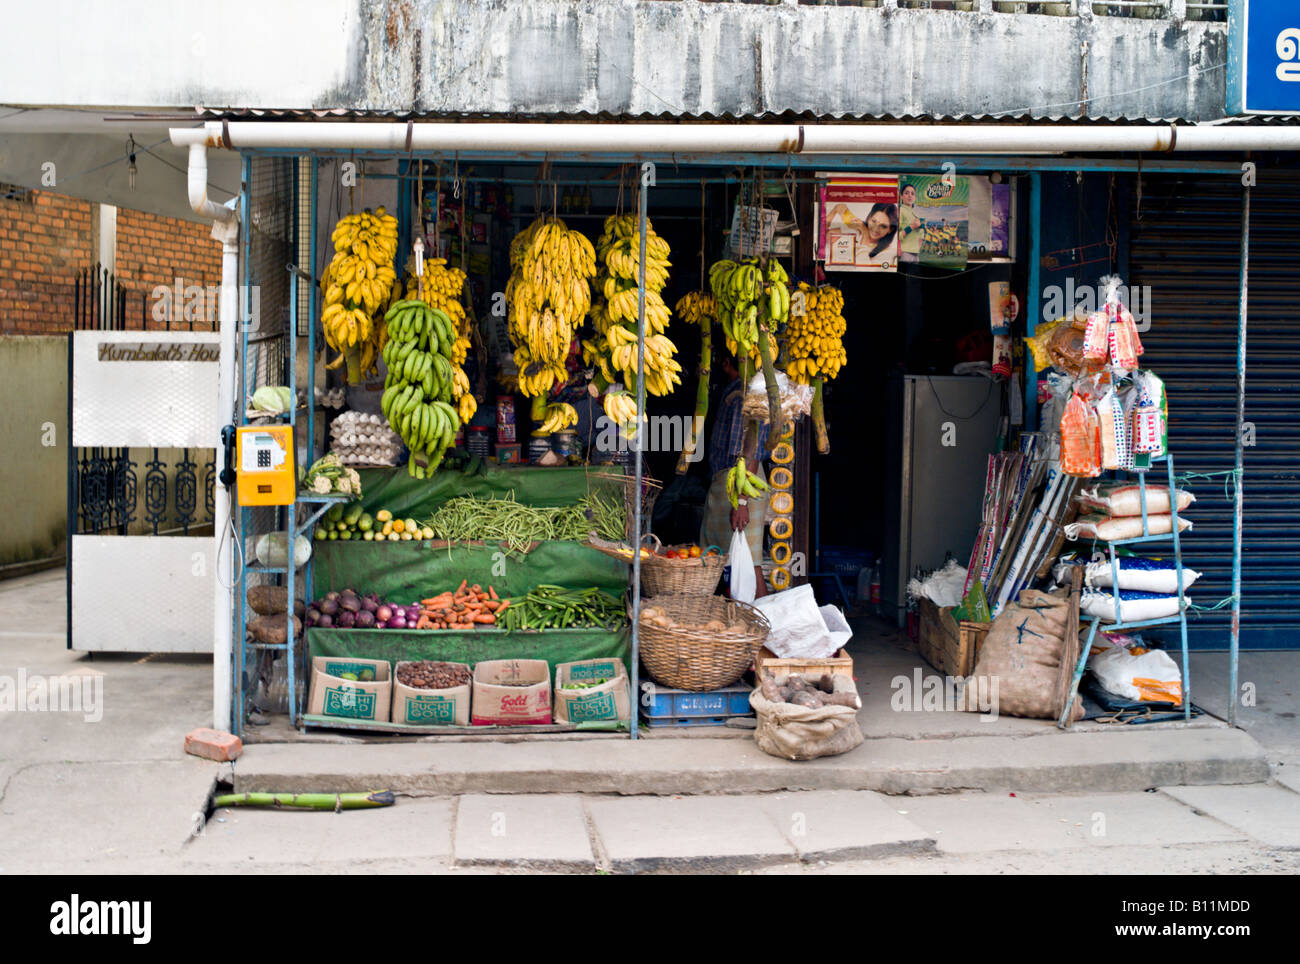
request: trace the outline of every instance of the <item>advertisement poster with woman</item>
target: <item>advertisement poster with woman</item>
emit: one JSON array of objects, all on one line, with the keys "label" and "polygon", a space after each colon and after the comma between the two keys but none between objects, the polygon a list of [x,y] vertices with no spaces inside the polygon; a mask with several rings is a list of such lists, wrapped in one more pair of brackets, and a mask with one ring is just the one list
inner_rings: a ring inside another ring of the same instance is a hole
[{"label": "advertisement poster with woman", "polygon": [[941,175],[903,175],[899,177],[899,212],[900,256],[902,260],[929,266],[960,269],[966,267],[969,239],[969,185],[968,178],[945,174]]},{"label": "advertisement poster with woman", "polygon": [[896,272],[899,252],[898,175],[848,175],[818,175],[828,180],[819,187],[816,248],[818,259],[823,261],[827,270]]}]

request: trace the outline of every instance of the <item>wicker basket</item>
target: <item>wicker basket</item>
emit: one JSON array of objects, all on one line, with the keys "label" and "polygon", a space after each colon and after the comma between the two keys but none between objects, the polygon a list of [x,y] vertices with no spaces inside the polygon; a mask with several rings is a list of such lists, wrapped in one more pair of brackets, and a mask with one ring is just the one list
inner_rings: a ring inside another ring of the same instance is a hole
[{"label": "wicker basket", "polygon": [[[751,665],[755,655],[768,636],[769,624],[763,614],[750,605],[718,596],[673,594],[655,597],[650,605],[678,623],[678,627],[667,629],[641,621],[639,625],[640,658],[654,681],[673,688],[698,692],[718,689],[736,683]],[[730,625],[740,623],[746,627],[744,632],[707,632],[699,628],[714,619]]]},{"label": "wicker basket", "polygon": [[[653,534],[647,538],[654,541],[650,555],[643,556],[641,563],[641,577],[644,596],[657,597],[668,594],[682,594],[711,596],[717,587],[720,576],[727,563],[727,555],[705,556],[683,559],[670,559],[656,554],[665,548]],[[630,548],[603,540],[591,533],[586,544],[611,557],[630,565],[632,561]]]}]

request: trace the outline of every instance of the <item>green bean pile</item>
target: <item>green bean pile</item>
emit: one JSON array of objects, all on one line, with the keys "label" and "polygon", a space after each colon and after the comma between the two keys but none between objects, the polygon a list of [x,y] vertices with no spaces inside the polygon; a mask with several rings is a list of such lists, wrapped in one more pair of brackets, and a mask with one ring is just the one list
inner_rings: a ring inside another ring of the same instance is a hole
[{"label": "green bean pile", "polygon": [[498,541],[509,550],[523,552],[535,541],[554,540],[583,541],[592,530],[605,539],[618,541],[624,538],[624,514],[621,501],[594,495],[570,506],[556,507],[535,507],[518,503],[512,489],[505,498],[480,499],[468,496],[450,499],[422,523],[433,531],[435,538],[451,541]]},{"label": "green bean pile", "polygon": [[619,599],[595,587],[583,590],[572,590],[552,585],[539,585],[525,596],[512,599],[510,605],[501,615],[501,621],[507,631],[576,628],[595,628],[614,629],[626,620],[625,608]]}]

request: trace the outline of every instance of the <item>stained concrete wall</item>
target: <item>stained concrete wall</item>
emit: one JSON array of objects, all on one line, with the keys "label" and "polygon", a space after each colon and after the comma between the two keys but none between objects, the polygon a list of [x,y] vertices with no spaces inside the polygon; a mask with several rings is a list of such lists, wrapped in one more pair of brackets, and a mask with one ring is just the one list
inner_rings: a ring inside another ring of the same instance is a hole
[{"label": "stained concrete wall", "polygon": [[0,336],[0,371],[3,375],[3,388],[0,392],[0,480],[0,509],[5,523],[0,526],[0,573],[16,564],[62,557],[65,543],[67,450],[67,365],[68,339],[64,336]]},{"label": "stained concrete wall", "polygon": [[87,106],[352,109],[516,115],[565,113],[742,115],[789,111],[827,115],[950,116],[1001,114],[1209,119],[1223,116],[1227,24],[1177,19],[1153,20],[1085,14],[1065,17],[995,12],[992,0],[974,0],[973,12],[783,4],[778,6],[684,0],[281,0],[235,0],[219,5],[157,4],[149,0],[128,0],[89,9],[75,0],[53,0],[14,9],[7,24],[15,36],[38,36],[60,23],[60,43],[14,45],[0,80],[0,103]]}]

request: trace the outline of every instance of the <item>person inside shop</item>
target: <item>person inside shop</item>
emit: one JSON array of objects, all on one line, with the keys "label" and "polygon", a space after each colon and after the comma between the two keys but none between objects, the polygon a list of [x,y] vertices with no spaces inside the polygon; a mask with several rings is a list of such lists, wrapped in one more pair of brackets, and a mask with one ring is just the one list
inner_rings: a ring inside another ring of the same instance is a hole
[{"label": "person inside shop", "polygon": [[726,488],[726,476],[743,451],[749,471],[766,479],[761,463],[768,457],[765,449],[768,427],[764,424],[748,427],[742,411],[745,390],[734,357],[722,350],[716,369],[722,371],[725,380],[709,445],[709,466],[712,480],[706,499],[700,547],[717,546],[725,553],[730,545],[733,531],[744,531],[755,566],[757,596],[766,595],[766,587],[761,567],[764,523],[768,496],[766,491],[757,498],[741,498],[736,509],[731,507]]}]

